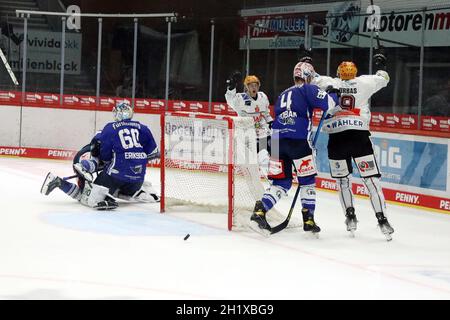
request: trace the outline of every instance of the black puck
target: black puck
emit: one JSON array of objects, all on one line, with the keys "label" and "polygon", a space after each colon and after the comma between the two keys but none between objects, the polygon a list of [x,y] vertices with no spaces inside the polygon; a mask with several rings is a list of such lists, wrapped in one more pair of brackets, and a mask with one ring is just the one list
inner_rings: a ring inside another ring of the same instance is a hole
[{"label": "black puck", "polygon": [[187,234],[184,238],[184,240],[187,240],[190,236],[190,234]]}]

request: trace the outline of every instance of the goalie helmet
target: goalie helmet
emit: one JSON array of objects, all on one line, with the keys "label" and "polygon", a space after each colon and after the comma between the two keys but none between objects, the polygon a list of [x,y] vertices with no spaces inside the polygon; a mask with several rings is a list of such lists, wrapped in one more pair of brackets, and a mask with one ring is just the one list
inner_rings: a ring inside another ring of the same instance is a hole
[{"label": "goalie helmet", "polygon": [[121,121],[125,120],[130,119],[133,117],[133,110],[131,106],[127,103],[125,102],[121,102],[117,104],[116,105],[113,109],[114,120],[117,121]]},{"label": "goalie helmet", "polygon": [[300,62],[295,65],[293,72],[293,76],[294,80],[297,78],[299,78],[306,82],[306,83],[310,83],[315,75],[316,74],[314,68],[310,63],[304,62]]},{"label": "goalie helmet", "polygon": [[357,73],[357,68],[355,64],[355,63],[348,61],[343,61],[338,67],[337,71],[337,75],[340,79],[345,80],[350,80],[355,78]]}]

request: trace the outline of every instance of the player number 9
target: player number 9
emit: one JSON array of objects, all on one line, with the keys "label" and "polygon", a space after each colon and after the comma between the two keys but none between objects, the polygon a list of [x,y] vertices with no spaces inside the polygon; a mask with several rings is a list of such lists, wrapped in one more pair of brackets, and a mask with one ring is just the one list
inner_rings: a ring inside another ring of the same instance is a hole
[{"label": "player number 9", "polygon": [[340,105],[342,109],[349,110],[353,110],[355,107],[355,97],[352,95],[342,95],[340,98]]}]

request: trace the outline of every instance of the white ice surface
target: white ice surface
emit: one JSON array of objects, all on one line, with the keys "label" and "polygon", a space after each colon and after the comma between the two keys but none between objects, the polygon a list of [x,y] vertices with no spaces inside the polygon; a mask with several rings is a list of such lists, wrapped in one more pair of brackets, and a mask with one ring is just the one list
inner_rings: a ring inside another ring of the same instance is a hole
[{"label": "white ice surface", "polygon": [[[182,212],[160,214],[158,204],[137,204],[123,203],[115,212],[98,212],[82,206],[57,189],[47,197],[39,193],[42,181],[49,170],[63,177],[72,174],[70,162],[28,159],[0,158],[0,299],[450,299],[450,215],[429,212],[388,204],[389,219],[395,230],[392,241],[388,243],[376,226],[376,221],[368,200],[356,198],[356,212],[360,222],[355,238],[350,238],[345,228],[343,215],[336,193],[318,191],[316,220],[322,229],[319,239],[308,237],[300,230],[286,230],[267,238],[251,232],[227,232],[225,214]],[[279,204],[280,211],[288,212],[290,197]],[[157,183],[159,171],[152,169],[147,177]],[[192,236],[186,241],[182,240],[188,232]]]}]

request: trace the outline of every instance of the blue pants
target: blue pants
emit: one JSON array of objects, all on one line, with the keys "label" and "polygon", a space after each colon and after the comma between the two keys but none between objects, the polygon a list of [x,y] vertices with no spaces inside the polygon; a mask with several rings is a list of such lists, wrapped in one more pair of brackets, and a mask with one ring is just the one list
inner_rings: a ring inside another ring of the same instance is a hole
[{"label": "blue pants", "polygon": [[[291,188],[293,177],[293,165],[295,160],[306,159],[311,162],[312,149],[306,139],[281,139],[277,140],[272,140],[271,147],[271,161],[277,163],[274,170],[270,169],[268,177],[272,182],[272,186],[264,195],[262,201],[267,211],[270,210],[281,197],[277,193],[280,189],[286,192]],[[313,214],[315,209],[315,179],[316,173],[309,174],[297,177],[298,182],[301,186],[301,199],[303,208],[309,209],[310,213]],[[295,168],[299,170],[302,168]]]},{"label": "blue pants", "polygon": [[94,183],[105,187],[109,189],[109,193],[112,194],[118,190],[119,190],[121,194],[128,196],[132,196],[143,186],[143,181],[133,182],[128,182],[124,181],[114,178],[109,175],[104,171],[102,171],[95,180]]}]

